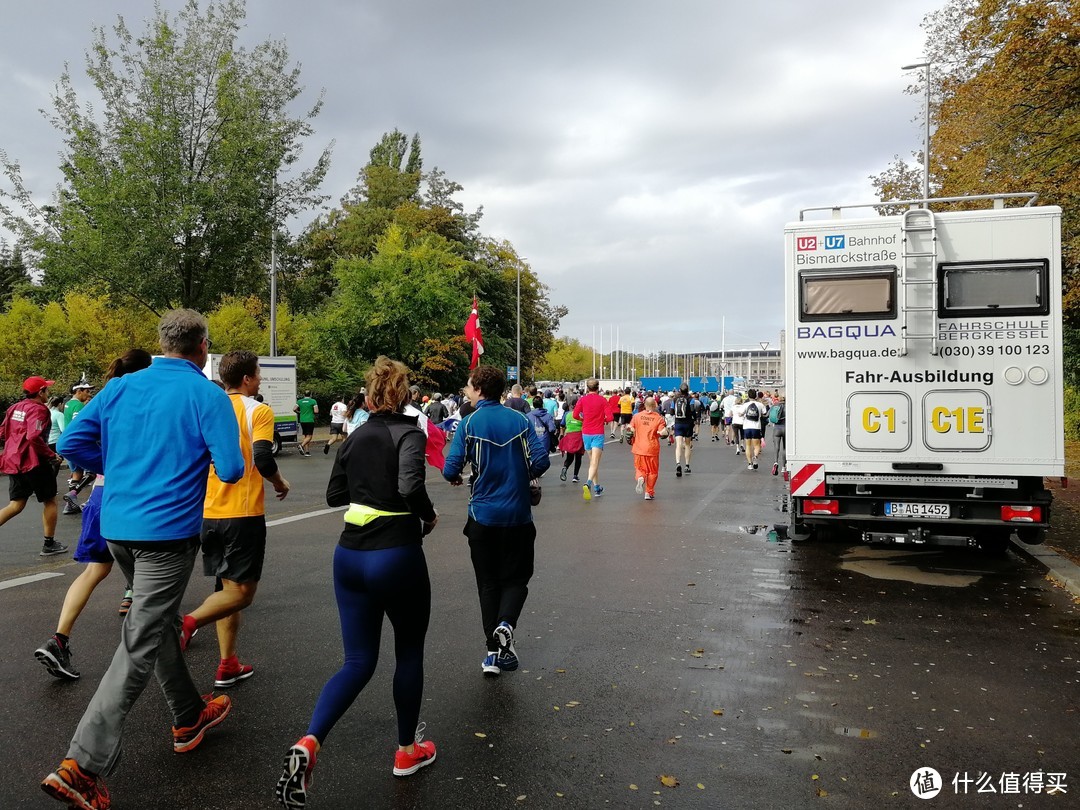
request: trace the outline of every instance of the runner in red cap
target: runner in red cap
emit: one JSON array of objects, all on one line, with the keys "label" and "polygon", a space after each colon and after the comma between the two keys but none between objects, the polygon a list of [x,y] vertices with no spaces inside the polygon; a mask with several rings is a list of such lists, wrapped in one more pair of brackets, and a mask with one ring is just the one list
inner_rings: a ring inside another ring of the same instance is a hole
[{"label": "runner in red cap", "polygon": [[0,472],[9,476],[10,503],[0,511],[0,526],[23,511],[32,493],[43,506],[44,543],[40,556],[50,556],[65,553],[68,547],[56,541],[54,537],[57,518],[57,487],[58,457],[48,446],[47,442],[51,424],[51,416],[46,405],[49,387],[55,382],[39,376],[30,376],[23,382],[24,398],[9,407],[0,426],[0,441],[4,442],[3,452],[0,456]]}]

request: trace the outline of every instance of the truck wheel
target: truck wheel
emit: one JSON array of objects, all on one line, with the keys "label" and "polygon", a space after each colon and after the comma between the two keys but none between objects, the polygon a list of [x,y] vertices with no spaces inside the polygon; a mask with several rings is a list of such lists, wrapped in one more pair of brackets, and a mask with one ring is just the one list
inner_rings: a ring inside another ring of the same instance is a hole
[{"label": "truck wheel", "polygon": [[282,447],[282,441],[280,435],[275,432],[274,435],[272,445],[272,455],[277,457]]},{"label": "truck wheel", "polygon": [[1042,528],[1024,527],[1017,529],[1017,535],[1019,540],[1024,543],[1030,545],[1038,545],[1043,543],[1045,538],[1046,530]]},{"label": "truck wheel", "polygon": [[800,520],[792,519],[788,535],[793,543],[800,543],[809,541],[815,537],[815,530]]}]

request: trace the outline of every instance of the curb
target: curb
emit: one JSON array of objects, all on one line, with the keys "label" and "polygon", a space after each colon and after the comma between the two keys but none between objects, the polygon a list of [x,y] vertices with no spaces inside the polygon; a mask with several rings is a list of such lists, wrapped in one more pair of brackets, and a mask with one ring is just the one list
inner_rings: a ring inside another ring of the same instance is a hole
[{"label": "curb", "polygon": [[1080,567],[1057,553],[1041,545],[1028,545],[1012,538],[1011,542],[1013,549],[1045,567],[1051,578],[1071,593],[1073,597],[1080,598]]}]

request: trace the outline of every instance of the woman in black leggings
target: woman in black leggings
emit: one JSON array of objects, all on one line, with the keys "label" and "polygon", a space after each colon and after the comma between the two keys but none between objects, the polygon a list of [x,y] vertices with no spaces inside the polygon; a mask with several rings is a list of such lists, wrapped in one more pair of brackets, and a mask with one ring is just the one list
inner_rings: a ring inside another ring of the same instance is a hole
[{"label": "woman in black leggings", "polygon": [[344,665],[323,687],[307,732],[287,753],[276,793],[279,803],[291,810],[304,807],[318,751],[336,722],[348,709],[373,675],[377,661],[384,614],[394,627],[396,660],[393,690],[398,726],[398,746],[392,773],[405,777],[436,760],[435,743],[422,740],[418,720],[422,700],[424,644],[430,611],[430,583],[421,540],[438,522],[424,483],[426,437],[413,418],[400,413],[409,400],[409,382],[404,364],[380,356],[367,374],[366,405],[370,419],[349,434],[335,460],[327,492],[327,503],[332,506],[350,505],[334,559],[333,573],[345,653]]}]

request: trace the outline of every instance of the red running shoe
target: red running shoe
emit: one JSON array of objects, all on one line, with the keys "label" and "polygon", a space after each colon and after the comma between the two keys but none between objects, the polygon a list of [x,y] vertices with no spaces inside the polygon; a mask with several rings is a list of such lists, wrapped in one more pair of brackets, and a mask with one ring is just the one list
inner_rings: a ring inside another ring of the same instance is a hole
[{"label": "red running shoe", "polygon": [[235,655],[227,660],[222,660],[217,669],[215,683],[215,688],[227,688],[233,686],[240,681],[248,678],[253,675],[253,667],[249,665],[241,664]]},{"label": "red running shoe", "polygon": [[197,634],[198,630],[195,619],[189,615],[182,616],[180,632],[180,648],[183,653],[186,650],[192,638]]},{"label": "red running shoe", "polygon": [[312,782],[312,772],[316,763],[318,742],[310,735],[305,735],[286,754],[282,775],[279,779],[275,790],[275,794],[280,804],[288,810],[302,810],[306,803],[306,793]]},{"label": "red running shoe", "polygon": [[109,810],[111,802],[107,788],[101,778],[82,771],[75,759],[64,759],[56,771],[48,775],[41,783],[41,787],[48,795],[73,807],[85,810]]},{"label": "red running shoe", "polygon": [[431,741],[421,742],[417,740],[414,744],[414,753],[400,750],[396,752],[393,772],[394,776],[407,776],[434,762],[436,758],[436,751],[435,744]]}]

